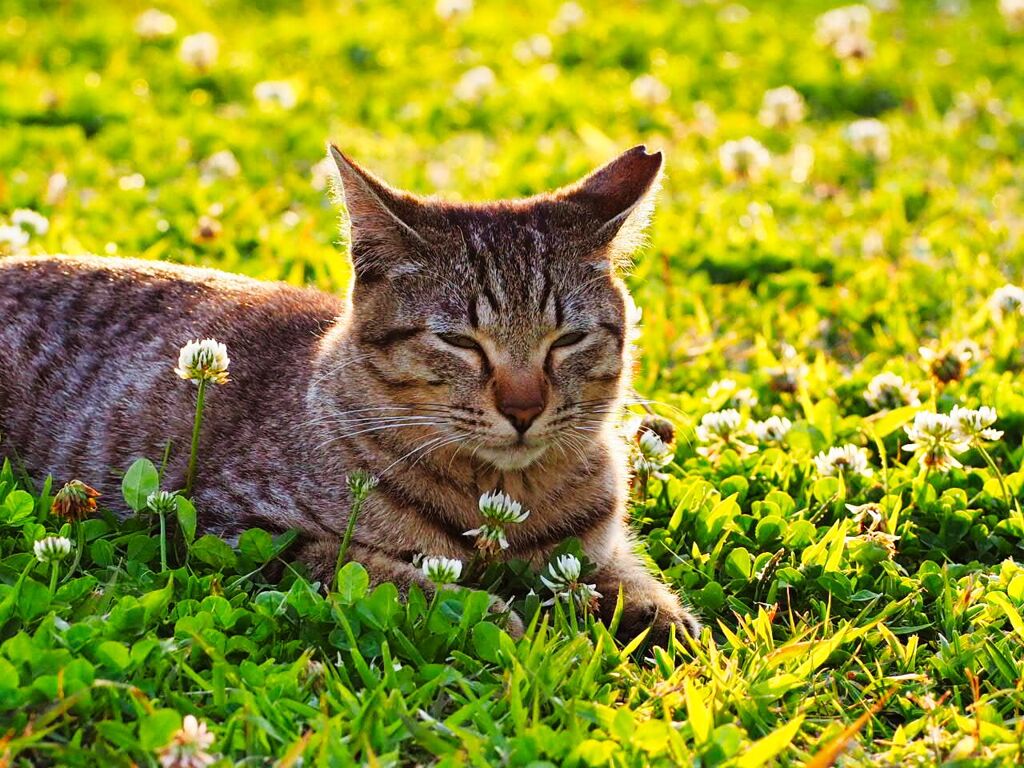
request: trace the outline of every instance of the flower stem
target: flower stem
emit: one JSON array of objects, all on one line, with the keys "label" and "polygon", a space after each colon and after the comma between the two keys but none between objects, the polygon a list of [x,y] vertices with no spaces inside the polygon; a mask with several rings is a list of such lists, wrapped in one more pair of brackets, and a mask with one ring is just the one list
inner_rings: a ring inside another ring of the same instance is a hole
[{"label": "flower stem", "polygon": [[50,574],[49,591],[51,596],[55,594],[58,574],[58,561],[54,561],[50,563],[51,570]]},{"label": "flower stem", "polygon": [[68,571],[65,576],[64,581],[70,580],[76,571],[81,561],[82,551],[84,547],[84,531],[82,521],[72,523],[76,536],[76,541],[74,558]]},{"label": "flower stem", "polygon": [[335,570],[334,587],[336,591],[338,584],[338,575],[346,557],[363,504],[365,500],[365,496],[361,498],[356,495],[353,499],[344,535],[338,551]]},{"label": "flower stem", "polygon": [[205,402],[206,389],[208,384],[207,379],[201,379],[198,383],[198,388],[196,402],[196,408],[191,441],[191,447],[185,486],[185,496],[191,497],[194,482],[199,443],[199,436]]},{"label": "flower stem", "polygon": [[1009,511],[1015,509],[1019,516],[1021,512],[1018,500],[1014,498],[1012,504],[1010,495],[1003,475],[987,450],[980,443],[976,447],[988,466],[995,475],[997,479],[1005,502]]},{"label": "flower stem", "polygon": [[166,514],[162,509],[158,513],[160,524],[160,548],[161,572],[167,571],[167,542],[166,519]]}]

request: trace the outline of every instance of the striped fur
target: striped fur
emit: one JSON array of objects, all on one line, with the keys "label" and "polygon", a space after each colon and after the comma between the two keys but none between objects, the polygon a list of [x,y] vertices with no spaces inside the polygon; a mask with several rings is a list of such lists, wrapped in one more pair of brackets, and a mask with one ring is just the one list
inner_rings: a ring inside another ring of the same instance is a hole
[{"label": "striped fur", "polygon": [[0,450],[35,477],[80,478],[98,487],[115,507],[119,473],[137,456],[158,457],[171,441],[167,486],[183,486],[195,389],[172,374],[176,350],[190,338],[216,337],[230,349],[232,382],[211,391],[201,442],[196,499],[204,528],[232,537],[249,526],[303,532],[303,556],[318,577],[329,578],[349,510],[344,475],[359,468],[381,478],[358,523],[351,552],[377,580],[420,581],[410,559],[418,552],[467,558],[473,544],[462,533],[480,524],[476,501],[482,492],[502,488],[533,512],[525,522],[509,529],[509,555],[541,564],[560,541],[576,535],[599,568],[597,579],[607,616],[622,585],[626,596],[626,635],[652,624],[663,634],[673,623],[691,631],[698,625],[669,590],[648,573],[633,550],[626,523],[627,461],[611,423],[628,383],[631,364],[629,298],[615,271],[643,233],[662,162],[638,146],[572,187],[524,201],[454,205],[398,193],[333,149],[346,208],[355,279],[347,299],[205,270],[118,259],[89,257],[12,258],[0,262]]}]

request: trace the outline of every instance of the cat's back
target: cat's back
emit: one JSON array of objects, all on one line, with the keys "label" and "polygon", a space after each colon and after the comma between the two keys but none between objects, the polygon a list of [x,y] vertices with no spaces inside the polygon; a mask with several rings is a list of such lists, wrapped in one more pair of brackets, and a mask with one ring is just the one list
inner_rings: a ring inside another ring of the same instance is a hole
[{"label": "cat's back", "polygon": [[81,470],[84,457],[116,467],[124,452],[152,450],[153,436],[186,429],[191,385],[175,379],[173,370],[179,348],[190,339],[213,337],[226,344],[231,357],[232,403],[240,410],[275,403],[284,408],[293,396],[285,384],[310,363],[318,341],[342,310],[342,302],[329,294],[202,269],[146,261],[100,257],[49,256],[0,259],[0,429],[4,442],[20,451],[32,470],[64,474]]}]

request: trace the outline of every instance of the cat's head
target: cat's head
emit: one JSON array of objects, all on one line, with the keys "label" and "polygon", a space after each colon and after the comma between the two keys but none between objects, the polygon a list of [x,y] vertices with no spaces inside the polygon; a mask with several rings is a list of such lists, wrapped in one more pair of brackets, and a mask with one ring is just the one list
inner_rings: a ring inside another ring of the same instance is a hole
[{"label": "cat's head", "polygon": [[570,187],[523,200],[468,204],[443,202],[396,191],[331,146],[331,153],[339,169],[354,271],[348,337],[359,362],[379,384],[375,414],[391,414],[395,428],[413,427],[463,445],[467,453],[502,470],[522,470],[553,450],[572,456],[598,437],[618,405],[629,378],[632,303],[617,272],[640,240],[651,210],[662,167],[662,155],[636,146]]}]

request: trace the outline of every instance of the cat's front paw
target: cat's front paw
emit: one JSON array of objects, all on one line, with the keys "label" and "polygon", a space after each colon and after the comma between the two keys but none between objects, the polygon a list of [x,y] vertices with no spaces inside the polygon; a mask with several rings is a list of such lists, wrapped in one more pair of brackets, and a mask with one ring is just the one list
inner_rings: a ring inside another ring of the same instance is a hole
[{"label": "cat's front paw", "polygon": [[616,633],[617,639],[625,644],[649,628],[645,642],[647,646],[666,646],[673,628],[676,638],[682,638],[686,633],[695,638],[699,637],[702,624],[693,614],[680,604],[660,603],[643,603],[631,605],[627,602]]}]

